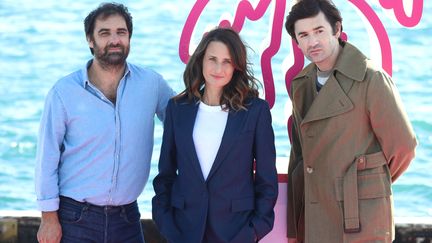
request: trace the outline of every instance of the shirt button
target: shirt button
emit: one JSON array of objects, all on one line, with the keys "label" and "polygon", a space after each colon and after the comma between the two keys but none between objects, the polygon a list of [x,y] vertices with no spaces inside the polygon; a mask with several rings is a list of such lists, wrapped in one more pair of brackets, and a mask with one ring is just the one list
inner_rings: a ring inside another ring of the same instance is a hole
[{"label": "shirt button", "polygon": [[311,166],[307,166],[306,169],[307,173],[312,174],[314,170]]},{"label": "shirt button", "polygon": [[363,164],[365,160],[362,156],[360,159],[359,157],[359,163],[362,164]]}]

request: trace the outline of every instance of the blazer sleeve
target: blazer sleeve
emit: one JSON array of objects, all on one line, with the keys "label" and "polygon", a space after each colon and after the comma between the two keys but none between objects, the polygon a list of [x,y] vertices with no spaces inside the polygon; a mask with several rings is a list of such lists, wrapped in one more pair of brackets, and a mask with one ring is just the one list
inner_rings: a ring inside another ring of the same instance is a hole
[{"label": "blazer sleeve", "polygon": [[155,195],[152,200],[152,217],[162,235],[170,241],[176,238],[176,235],[180,233],[173,220],[171,205],[171,195],[172,187],[177,175],[176,147],[175,145],[173,125],[173,111],[174,101],[170,99],[166,111],[166,116],[164,122],[164,129],[159,161],[158,168],[158,174],[153,181],[153,186],[155,191]]},{"label": "blazer sleeve", "polygon": [[254,144],[254,153],[256,164],[256,169],[254,185],[255,191],[255,214],[251,222],[255,230],[258,239],[262,238],[272,230],[274,222],[274,211],[273,209],[277,199],[278,193],[278,184],[276,166],[276,156],[274,138],[274,134],[271,122],[271,115],[269,107],[267,103],[264,103],[260,110],[260,114],[258,114],[258,119],[255,133]]},{"label": "blazer sleeve", "polygon": [[388,75],[382,72],[376,71],[373,76],[368,88],[367,95],[367,108],[369,112],[370,120],[372,128],[381,146],[381,148],[388,162],[393,183],[406,169],[415,155],[415,148],[417,144],[414,132],[404,108],[399,94],[395,85]]}]

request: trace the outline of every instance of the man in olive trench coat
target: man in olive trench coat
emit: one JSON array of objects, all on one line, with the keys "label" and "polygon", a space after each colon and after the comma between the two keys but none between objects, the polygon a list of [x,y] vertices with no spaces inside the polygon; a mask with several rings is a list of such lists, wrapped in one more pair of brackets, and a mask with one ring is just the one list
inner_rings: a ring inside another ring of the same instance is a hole
[{"label": "man in olive trench coat", "polygon": [[292,7],[285,26],[288,32],[311,62],[292,80],[290,96],[293,106],[292,147],[288,175],[288,236],[291,242],[323,243],[354,242],[391,242],[394,238],[393,208],[391,184],[404,172],[415,155],[416,139],[395,85],[386,73],[373,66],[369,60],[354,46],[341,40],[342,24],[340,13],[332,3],[326,0],[302,0]]}]

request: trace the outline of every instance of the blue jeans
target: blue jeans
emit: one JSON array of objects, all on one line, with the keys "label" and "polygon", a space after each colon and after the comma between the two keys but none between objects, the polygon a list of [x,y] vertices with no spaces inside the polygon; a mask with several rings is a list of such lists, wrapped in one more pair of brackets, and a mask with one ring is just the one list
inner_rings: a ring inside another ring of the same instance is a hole
[{"label": "blue jeans", "polygon": [[60,221],[62,228],[62,243],[85,243],[89,242],[98,243],[144,243],[143,233],[141,227],[139,210],[136,201],[130,204],[121,206],[98,206],[87,203],[82,203],[66,197],[60,196],[60,207],[58,212]]}]

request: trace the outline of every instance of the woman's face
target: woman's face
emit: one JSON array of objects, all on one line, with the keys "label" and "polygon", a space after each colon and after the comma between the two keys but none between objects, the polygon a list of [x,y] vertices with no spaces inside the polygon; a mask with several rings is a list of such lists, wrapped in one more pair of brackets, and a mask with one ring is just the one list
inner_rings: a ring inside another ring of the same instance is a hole
[{"label": "woman's face", "polygon": [[233,75],[234,69],[233,63],[228,47],[224,43],[217,41],[213,41],[208,44],[204,57],[203,62],[203,74],[205,81],[205,85],[206,89],[210,88],[211,89],[222,90],[223,87],[231,81]]}]

